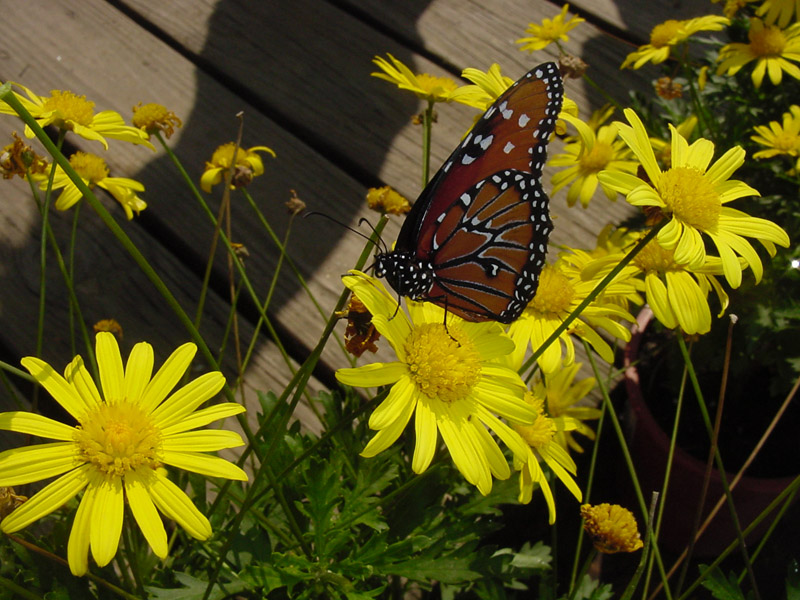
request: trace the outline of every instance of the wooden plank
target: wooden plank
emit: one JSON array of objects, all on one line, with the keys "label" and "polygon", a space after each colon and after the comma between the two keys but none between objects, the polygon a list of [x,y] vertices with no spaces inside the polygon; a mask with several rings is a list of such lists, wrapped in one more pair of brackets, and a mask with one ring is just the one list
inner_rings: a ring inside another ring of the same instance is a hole
[{"label": "wooden plank", "polygon": [[[78,249],[74,286],[80,301],[83,319],[90,331],[93,323],[106,318],[116,318],[124,329],[124,338],[120,345],[124,357],[136,343],[145,340],[153,345],[158,367],[177,346],[191,338],[146,277],[126,253],[117,251],[119,246],[111,233],[89,209],[85,208],[78,224]],[[3,326],[0,330],[0,347],[13,348],[17,356],[8,359],[11,364],[18,365],[20,356],[35,354],[35,347],[39,286],[39,251],[41,218],[30,196],[30,189],[21,180],[3,181],[5,202],[0,203],[0,213],[5,243],[0,246],[0,260],[4,267],[0,308],[3,316]],[[69,339],[68,294],[54,256],[51,252],[48,257],[45,332],[45,342],[42,357],[60,371],[72,357]],[[171,253],[163,251],[137,223],[133,222],[126,227],[126,232],[158,273],[186,312],[194,315],[200,283]],[[246,374],[245,390],[250,422],[254,425],[258,404],[255,391],[268,389],[282,391],[291,377],[291,369],[298,368],[295,362],[286,363],[271,341],[263,340],[254,355]],[[212,292],[208,296],[201,331],[215,354],[225,334],[228,302]],[[65,252],[72,222],[71,214],[53,211],[51,221],[56,238]],[[231,340],[221,361],[224,373],[231,384],[235,381],[236,363]],[[308,406],[299,406],[295,414],[305,425],[316,427],[315,419]],[[190,373],[193,377],[211,368],[199,352]],[[245,320],[240,320],[241,334],[246,342],[253,334],[253,327]],[[313,377],[308,388],[312,392],[323,388]],[[2,401],[3,409],[12,408],[7,398]],[[85,355],[79,338],[78,353]]]},{"label": "wooden plank", "polygon": [[[235,113],[244,108],[247,127],[243,145],[267,144],[278,150],[278,161],[267,160],[267,175],[254,182],[253,190],[279,231],[287,224],[281,204],[292,187],[313,207],[353,224],[364,212],[361,206],[365,183],[388,181],[412,198],[418,191],[419,132],[408,120],[421,106],[414,98],[370,77],[372,56],[389,51],[420,70],[444,75],[444,70],[334,5],[303,0],[292,3],[212,2],[208,0],[183,0],[171,3],[131,0],[126,4],[139,22],[98,0],[54,3],[38,0],[6,6],[9,47],[36,49],[0,57],[0,78],[21,80],[40,92],[53,88],[75,89],[95,100],[99,109],[128,107],[141,100],[163,102],[185,119],[185,128],[170,144],[186,162],[195,181],[214,146],[235,137]],[[142,222],[166,247],[179,246],[193,250],[198,263],[212,233],[164,156],[112,142],[111,164],[115,175],[131,176],[146,183],[150,205]],[[499,58],[509,74],[520,75],[531,61],[514,47],[518,25],[528,18],[518,5],[497,2],[487,18],[493,27],[477,27],[461,32],[453,2],[438,0],[429,6],[419,27],[425,39],[438,35],[450,45],[449,52],[484,68],[497,57],[491,48],[504,49]],[[339,277],[352,263],[363,242],[323,221],[297,223],[291,248],[317,297],[329,308],[341,288]],[[624,214],[625,204],[610,205],[602,201],[583,211],[556,206],[555,242],[589,246],[601,225]],[[299,354],[312,345],[321,327],[298,287],[285,278],[276,293],[273,315],[299,343]],[[266,289],[278,257],[251,216],[238,202],[234,208],[235,239],[246,243],[252,254],[247,267],[261,291]],[[468,127],[474,111],[450,104],[441,108],[434,140],[434,166],[440,163]],[[597,59],[609,64],[624,53],[598,38]],[[584,89],[570,82],[568,93],[577,99],[588,97]],[[341,365],[343,360],[334,353],[327,355],[329,365]],[[451,17],[437,20],[436,10]],[[396,224],[386,236],[391,240]]]},{"label": "wooden plank", "polygon": [[[109,5],[99,1],[76,3],[70,10],[54,10],[45,3],[34,3],[14,14],[14,41],[24,47],[39,46],[36,62],[19,55],[9,56],[1,66],[3,79],[19,79],[23,73],[26,83],[40,92],[53,88],[76,89],[97,101],[98,109],[129,107],[139,101],[159,100],[177,111],[186,120],[181,134],[172,140],[174,150],[182,157],[196,182],[204,162],[216,145],[234,138],[236,129],[235,113],[244,109],[246,117],[245,145],[268,144],[276,149],[280,160],[265,159],[269,174],[254,183],[252,190],[280,235],[288,222],[283,203],[293,187],[314,207],[346,222],[358,217],[365,188],[204,73]],[[179,244],[194,251],[201,263],[213,231],[164,156],[112,141],[108,159],[115,175],[130,176],[145,183],[150,206],[143,215],[150,219],[167,250]],[[324,221],[311,219],[297,223],[293,253],[307,277],[315,274],[310,283],[324,307],[329,310],[342,287],[338,276],[352,264],[364,241]],[[245,243],[251,252],[248,269],[260,294],[265,295],[278,258],[263,232],[239,199],[234,206],[234,239]],[[307,303],[293,301],[302,293],[289,277],[283,277],[272,308],[276,320],[285,324],[307,349],[315,342],[324,323]],[[351,243],[337,257],[331,255],[342,238]],[[39,36],[42,21],[50,24],[50,36]],[[81,147],[99,151],[99,145],[78,140]],[[334,349],[330,359],[342,360]]]},{"label": "wooden plank", "polygon": [[[412,198],[419,190],[413,167],[409,178],[409,165],[416,162],[419,132],[409,125],[396,129],[396,116],[416,113],[401,103],[403,96],[385,82],[368,80],[370,58],[388,51],[403,59],[409,54],[392,41],[366,31],[362,25],[329,5],[302,0],[288,5],[281,3],[263,3],[248,9],[248,19],[259,27],[242,22],[242,3],[233,2],[217,5],[214,13],[208,4],[200,3],[200,19],[180,19],[190,7],[177,11],[153,0],[127,0],[146,21],[157,24],[164,32],[241,84],[271,112],[285,111],[288,105],[303,123],[313,124],[320,145],[342,153],[348,162],[357,161],[359,169],[376,174]],[[529,7],[520,0],[501,0],[493,3],[440,1],[430,3],[423,12],[420,3],[358,3],[359,8],[370,8],[386,22],[405,22],[408,26],[415,17],[414,34],[423,40],[425,48],[463,66],[476,65],[485,68],[494,60],[500,60],[510,75],[520,75],[530,66],[531,57],[518,51],[512,41],[519,36],[520,15],[527,15]],[[560,220],[554,236],[555,243],[591,244],[599,224],[624,218],[631,211],[622,203],[609,205],[603,200],[585,212],[568,210],[556,203],[554,209]],[[432,165],[438,166],[464,133],[474,113],[459,106],[449,105],[440,108],[434,139]],[[617,66],[625,56],[627,46],[604,39],[592,53],[608,79],[619,79]],[[599,104],[588,102],[590,92],[579,82],[568,83],[568,94],[585,107]],[[310,64],[318,71],[302,80],[308,91],[298,94],[297,88],[284,81],[286,71],[307,75]],[[418,56],[407,62],[419,70],[439,75],[447,72]],[[603,34],[588,24],[576,39],[583,45]],[[262,27],[265,23],[292,23],[265,37]],[[373,161],[363,156],[365,151],[383,157],[378,171]],[[331,72],[348,77],[344,82],[326,84]],[[326,97],[327,102],[310,106],[305,104],[309,97]],[[261,68],[251,69],[257,58],[249,56],[257,48]],[[197,31],[207,23],[211,24],[207,36]],[[230,47],[244,48],[242,53],[230,53]],[[194,12],[198,3],[194,0],[183,0],[190,3]],[[370,149],[362,145],[365,141],[376,142]],[[305,42],[298,47],[298,34]],[[539,61],[554,56],[546,53]]]}]

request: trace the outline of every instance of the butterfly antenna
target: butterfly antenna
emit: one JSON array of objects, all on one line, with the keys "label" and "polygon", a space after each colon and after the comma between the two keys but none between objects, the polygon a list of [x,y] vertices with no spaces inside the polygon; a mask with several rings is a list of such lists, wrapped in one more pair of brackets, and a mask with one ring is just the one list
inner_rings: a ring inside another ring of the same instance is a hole
[{"label": "butterfly antenna", "polygon": [[377,240],[371,239],[373,238],[339,220],[325,213],[314,211],[308,211],[304,214],[304,218],[311,216],[316,216],[323,217],[358,235],[374,245],[381,252],[386,252],[386,244],[367,219],[362,217],[359,222],[359,225],[366,221],[373,233],[377,235]]},{"label": "butterfly antenna", "polygon": [[376,245],[382,253],[388,253],[389,250],[387,245],[380,234],[368,219],[363,216],[359,221],[359,226],[366,224],[373,233],[379,243],[376,243]]}]

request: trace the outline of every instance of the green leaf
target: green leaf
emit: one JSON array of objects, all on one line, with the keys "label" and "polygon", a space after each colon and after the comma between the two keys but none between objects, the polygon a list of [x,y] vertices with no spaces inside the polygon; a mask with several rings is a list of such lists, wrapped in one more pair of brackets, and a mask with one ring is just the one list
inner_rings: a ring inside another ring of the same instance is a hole
[{"label": "green leaf", "polygon": [[481,573],[472,569],[470,565],[471,561],[470,557],[445,557],[437,559],[432,559],[426,556],[412,559],[393,565],[393,574],[420,581],[435,580],[443,583],[460,584],[476,580],[482,577]]},{"label": "green leaf", "polygon": [[786,600],[800,600],[800,568],[796,560],[793,560],[789,563],[786,582]]},{"label": "green leaf", "polygon": [[711,592],[712,596],[718,600],[745,600],[745,597],[739,586],[736,575],[732,573],[726,578],[722,571],[717,567],[710,571],[701,564],[701,570],[706,577],[702,582],[702,585]]},{"label": "green leaf", "polygon": [[572,600],[608,600],[613,597],[612,585],[608,584],[600,584],[599,580],[592,579],[589,575],[584,575],[581,580],[573,595],[571,596]]},{"label": "green leaf", "polygon": [[[149,586],[145,586],[150,598],[157,600],[198,600],[202,599],[208,586],[208,582],[196,578],[186,573],[177,572],[173,575],[184,587],[176,588],[160,588]],[[247,586],[243,581],[237,580],[233,582],[215,585],[208,600],[219,600],[246,590]]]}]

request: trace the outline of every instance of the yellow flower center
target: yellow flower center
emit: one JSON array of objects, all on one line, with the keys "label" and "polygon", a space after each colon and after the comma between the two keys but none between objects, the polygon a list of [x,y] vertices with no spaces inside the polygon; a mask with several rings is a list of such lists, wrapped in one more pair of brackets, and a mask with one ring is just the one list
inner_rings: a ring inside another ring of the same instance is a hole
[{"label": "yellow flower center", "polygon": [[651,31],[650,41],[651,45],[657,48],[661,48],[673,42],[682,24],[679,20],[670,19],[654,27]]},{"label": "yellow flower center", "polygon": [[596,173],[606,168],[613,158],[613,149],[609,144],[602,142],[596,142],[590,152],[584,154],[580,159],[580,168],[583,173]]},{"label": "yellow flower center", "polygon": [[751,27],[748,35],[752,52],[758,57],[781,56],[786,46],[786,39],[782,31],[777,26],[765,26],[762,28]]},{"label": "yellow flower center", "polygon": [[575,290],[568,277],[555,267],[547,265],[542,269],[536,294],[530,305],[532,309],[541,313],[560,314],[569,309],[572,303],[575,294]]},{"label": "yellow flower center", "polygon": [[586,504],[581,506],[581,514],[585,521],[584,528],[592,538],[595,546],[602,553],[633,552],[643,547],[635,518],[629,510],[619,505],[612,505],[604,503],[594,506]]},{"label": "yellow flower center", "polygon": [[480,378],[481,370],[481,359],[471,339],[455,324],[448,324],[447,328],[441,323],[425,323],[415,327],[404,343],[410,375],[417,388],[430,398],[437,398],[445,402],[453,402],[468,397]]},{"label": "yellow flower center", "polygon": [[445,77],[439,77],[424,73],[419,73],[416,77],[418,83],[421,89],[431,96],[446,96],[453,92],[458,86],[452,79]]},{"label": "yellow flower center", "polygon": [[69,91],[51,90],[51,97],[46,99],[43,104],[43,111],[53,111],[57,113],[63,123],[56,122],[57,125],[70,129],[70,121],[86,127],[92,124],[94,117],[94,103],[87,100],[85,96],[79,96]]},{"label": "yellow flower center", "polygon": [[666,210],[685,223],[704,231],[714,230],[718,222],[721,211],[721,201],[712,184],[700,170],[690,167],[674,167],[664,173],[659,190],[662,199],[666,205]]},{"label": "yellow flower center", "polygon": [[638,266],[642,271],[655,271],[663,273],[669,270],[674,270],[678,266],[674,260],[674,251],[665,249],[656,241],[652,240],[634,257],[634,264]]},{"label": "yellow flower center", "polygon": [[104,160],[94,154],[78,151],[70,157],[69,163],[78,174],[92,185],[108,177],[109,171]]},{"label": "yellow flower center", "polygon": [[772,141],[772,145],[776,149],[786,153],[796,153],[800,147],[800,137],[797,135],[783,130],[780,134],[775,135]]},{"label": "yellow flower center", "polygon": [[87,415],[76,429],[76,441],[81,457],[106,475],[120,477],[130,470],[141,468],[157,469],[160,465],[161,434],[148,415],[138,406],[127,401],[122,401],[112,404],[104,403]]},{"label": "yellow flower center", "polygon": [[547,446],[553,439],[557,431],[556,423],[544,413],[544,400],[535,395],[528,390],[525,395],[525,401],[534,407],[538,413],[537,419],[530,425],[514,425],[514,428],[526,442],[530,446],[534,448],[541,448]]}]

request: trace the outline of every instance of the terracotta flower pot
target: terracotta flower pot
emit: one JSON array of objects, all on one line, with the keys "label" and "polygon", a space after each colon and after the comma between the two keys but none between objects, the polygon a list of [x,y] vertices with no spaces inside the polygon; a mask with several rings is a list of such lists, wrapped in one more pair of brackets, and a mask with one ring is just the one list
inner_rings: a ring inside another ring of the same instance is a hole
[{"label": "terracotta flower pot", "polygon": [[[643,493],[648,501],[652,491],[661,489],[665,472],[670,441],[669,435],[654,418],[642,393],[638,371],[635,363],[643,333],[653,317],[651,310],[647,307],[640,312],[632,331],[632,338],[626,348],[624,357],[626,390],[628,399],[628,441]],[[705,463],[676,446],[674,453],[672,468],[659,539],[660,548],[679,553],[688,545],[701,493],[705,471]],[[782,491],[791,483],[793,477],[767,479],[744,476],[733,491],[734,501],[741,526],[745,528]],[[727,505],[723,505],[695,546],[694,552],[697,557],[716,556],[735,539],[735,530]],[[715,468],[712,473],[703,509],[703,521],[723,494],[720,473]],[[765,519],[763,526],[748,537],[748,544],[756,540],[767,526],[769,519]],[[727,473],[727,481],[732,482],[734,474]]]}]

